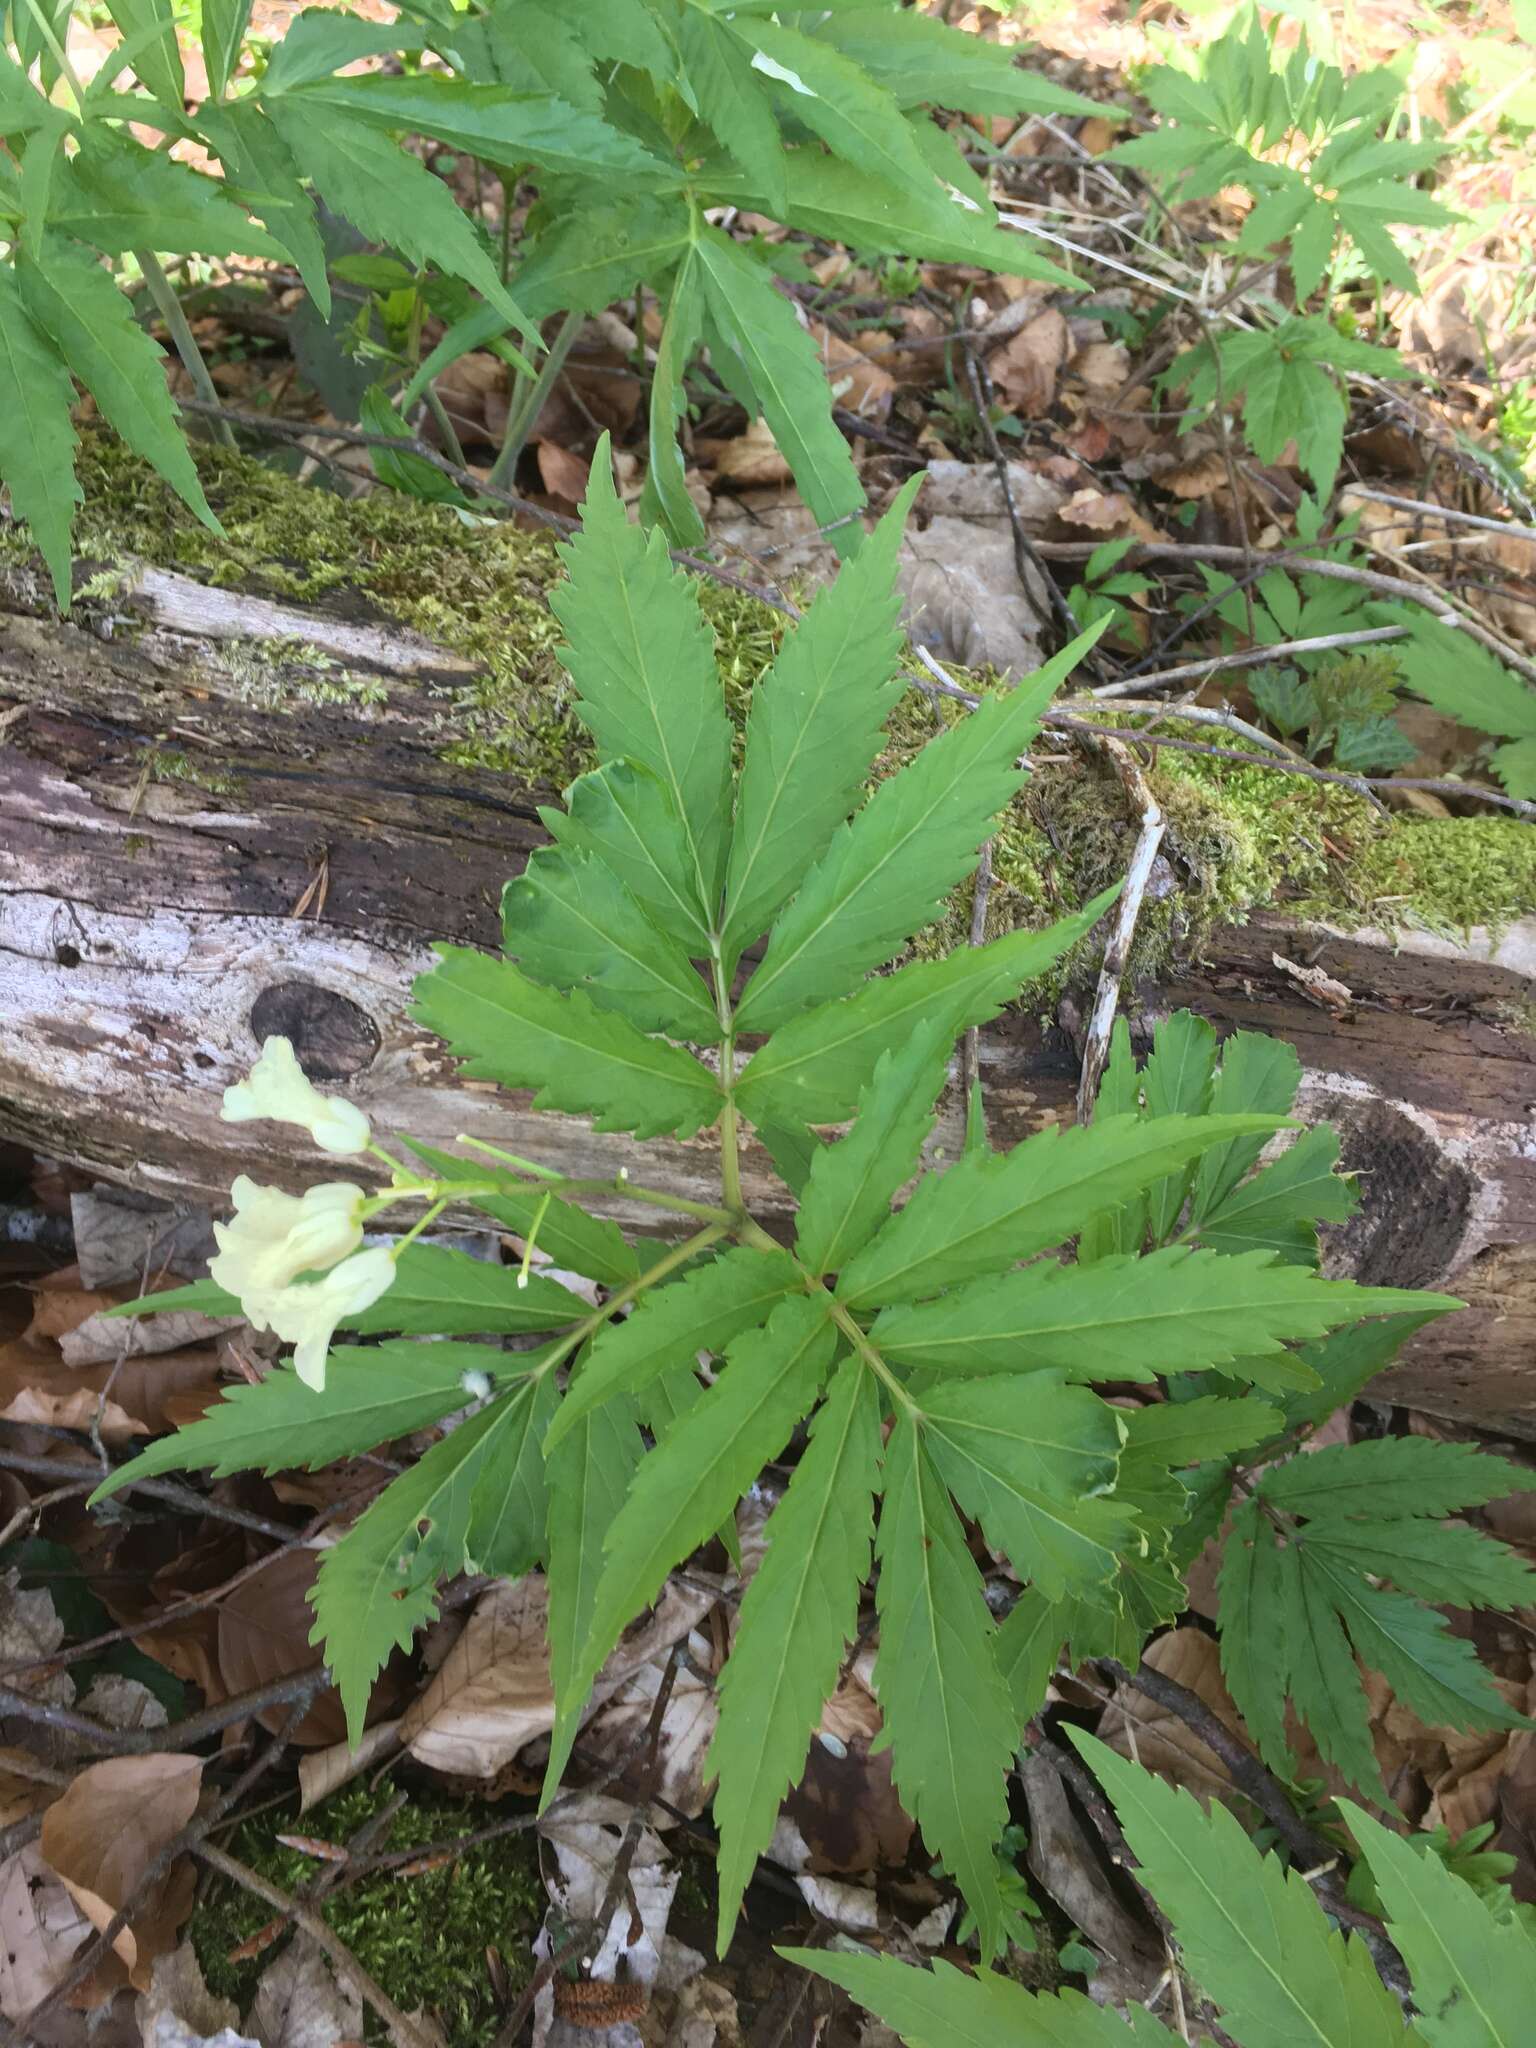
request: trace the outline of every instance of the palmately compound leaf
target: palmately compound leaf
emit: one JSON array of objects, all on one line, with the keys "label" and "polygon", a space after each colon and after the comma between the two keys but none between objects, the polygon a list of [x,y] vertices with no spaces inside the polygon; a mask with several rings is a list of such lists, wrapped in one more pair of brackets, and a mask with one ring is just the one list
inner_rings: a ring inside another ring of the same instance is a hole
[{"label": "palmately compound leaf", "polygon": [[506,885],[502,902],[505,949],[534,979],[563,990],[580,988],[601,1008],[618,1014],[644,1032],[664,1032],[673,1038],[714,1044],[722,1036],[719,1019],[703,980],[676,939],[655,923],[605,862],[586,854],[557,848],[535,850],[522,875]]},{"label": "palmately compound leaf", "polygon": [[1069,1129],[1051,1126],[1004,1154],[976,1153],[963,1157],[944,1174],[927,1175],[910,1201],[857,1257],[839,1282],[839,1295],[850,1307],[864,1308],[917,1299],[1021,1260],[1071,1237],[1100,1211],[1132,1197],[1211,1146],[1231,1138],[1273,1131],[1277,1119],[1257,1116],[1140,1119],[1124,1115]]},{"label": "palmately compound leaf", "polygon": [[[1286,1116],[1292,1109],[1301,1076],[1300,1057],[1286,1041],[1257,1032],[1239,1031],[1224,1043],[1208,1107],[1217,1114],[1257,1112]],[[1263,1146],[1263,1139],[1247,1139],[1216,1148],[1201,1157],[1195,1181],[1193,1214],[1197,1222],[1228,1196],[1257,1161]]]},{"label": "palmately compound leaf", "polygon": [[336,1346],[330,1355],[323,1389],[304,1386],[289,1367],[278,1367],[257,1384],[234,1384],[196,1421],[153,1444],[111,1474],[92,1499],[101,1499],[136,1481],[179,1469],[203,1469],[216,1478],[247,1469],[269,1473],[300,1467],[315,1469],[429,1427],[474,1399],[464,1383],[505,1370],[519,1374],[527,1369],[528,1354],[512,1355],[488,1346],[453,1342],[429,1344],[399,1341],[362,1348]]},{"label": "palmately compound leaf", "polygon": [[641,1396],[654,1381],[680,1366],[691,1371],[699,1352],[721,1354],[736,1337],[764,1322],[780,1302],[804,1284],[789,1253],[738,1246],[706,1261],[679,1278],[649,1291],[627,1320],[608,1322],[591,1342],[549,1434],[551,1450],[579,1419],[616,1395]]},{"label": "palmately compound leaf", "polygon": [[557,845],[596,857],[619,879],[656,923],[671,931],[692,957],[707,958],[712,938],[704,909],[699,903],[693,848],[666,788],[650,771],[628,760],[611,762],[576,779],[565,792],[566,810],[541,807],[539,816]]},{"label": "palmately compound leaf", "polygon": [[697,239],[705,304],[705,332],[716,368],[737,396],[765,418],[815,519],[826,529],[839,555],[852,556],[863,536],[855,522],[865,498],[848,446],[831,418],[825,372],[815,345],[763,265],[716,227],[705,226]]},{"label": "palmately compound leaf", "polygon": [[1080,1266],[1042,1262],[971,1282],[932,1301],[887,1308],[873,1327],[876,1346],[890,1363],[971,1374],[1030,1372],[1040,1367],[1059,1368],[1080,1381],[1150,1379],[1156,1375],[1229,1367],[1263,1385],[1267,1360],[1282,1385],[1314,1384],[1314,1376],[1283,1350],[1287,1342],[1314,1338],[1343,1323],[1402,1310],[1422,1298],[1397,1289],[1364,1289],[1349,1281],[1324,1281],[1308,1270],[1278,1263],[1270,1253],[1223,1254],[1171,1246],[1138,1259],[1120,1254]]},{"label": "palmately compound leaf", "polygon": [[724,1954],[754,1863],[770,1838],[785,1790],[800,1778],[815,1721],[835,1685],[848,1643],[856,1631],[860,1591],[869,1569],[873,1531],[872,1497],[881,1458],[880,1405],[877,1383],[861,1361],[849,1357],[840,1365],[786,1493],[767,1521],[767,1554],[746,1590],[737,1634],[720,1681],[720,1719],[706,1768],[720,1778],[713,1809],[720,1832],[718,1949]]},{"label": "palmately compound leaf", "polygon": [[782,1450],[795,1424],[811,1406],[834,1353],[836,1333],[824,1302],[803,1294],[780,1303],[761,1326],[744,1332],[727,1347],[726,1363],[713,1385],[673,1426],[643,1461],[607,1536],[605,1565],[588,1637],[558,1706],[557,1741],[570,1717],[581,1710],[593,1679],[625,1628],[660,1589],[670,1569],[716,1532],[765,1465]]},{"label": "palmately compound leaf", "polygon": [[[607,1532],[619,1510],[644,1453],[633,1400],[616,1394],[566,1428],[558,1445],[545,1436],[549,1509],[547,1527],[548,1631],[551,1677],[557,1699],[567,1697],[592,1621]],[[551,1748],[544,1781],[552,1789],[560,1783],[577,1730],[577,1716],[566,1718]]]},{"label": "palmately compound leaf", "polygon": [[1017,62],[1019,50],[949,26],[934,17],[904,9],[861,7],[833,13],[818,23],[815,34],[848,56],[886,88],[903,107],[940,106],[971,114],[1029,112],[1086,116],[1094,103]]},{"label": "palmately compound leaf", "polygon": [[401,1142],[440,1181],[454,1183],[453,1202],[479,1209],[518,1236],[527,1237],[537,1215],[537,1246],[554,1264],[610,1286],[621,1287],[639,1275],[639,1258],[615,1223],[593,1216],[570,1200],[531,1187],[526,1178],[402,1137]]},{"label": "palmately compound leaf", "polygon": [[1434,1855],[1395,1834],[1348,1801],[1340,1800],[1338,1806],[1368,1865],[1383,1907],[1389,1936],[1408,1968],[1416,2011],[1414,2034],[1432,2048],[1518,2048],[1529,2039],[1536,2002],[1536,1944],[1524,1923],[1495,1917],[1488,1903]]},{"label": "palmately compound leaf", "polygon": [[938,916],[949,891],[970,871],[993,820],[1020,788],[1025,773],[1018,762],[1055,690],[1099,635],[1080,638],[1018,687],[983,704],[925,747],[906,767],[882,783],[851,823],[840,828],[773,929],[764,959],[751,978],[737,1013],[742,1031],[772,1031],[804,1008],[845,992],[868,970],[891,958],[914,932]]},{"label": "palmately compound leaf", "polygon": [[751,50],[744,45],[724,13],[688,5],[683,8],[677,28],[686,81],[696,100],[700,116],[781,218],[787,203],[785,150],[761,74],[754,70]]},{"label": "palmately compound leaf", "polygon": [[927,1457],[920,1431],[910,1414],[898,1417],[886,1448],[884,1497],[878,1538],[880,1642],[874,1677],[898,1794],[933,1852],[941,1857],[978,1921],[984,1960],[999,1954],[1007,1932],[993,1847],[1007,1818],[1006,1777],[1021,1733],[994,1655],[995,1634],[981,1580],[942,1479]]},{"label": "palmately compound leaf", "polygon": [[49,207],[49,226],[111,256],[144,246],[165,253],[239,254],[281,260],[282,248],[224,193],[222,182],[147,147],[102,121],[91,121],[83,129],[77,154],[58,165]]},{"label": "palmately compound leaf", "polygon": [[1127,1761],[1090,1736],[1072,1728],[1071,1738],[1113,1801],[1142,1882],[1170,1922],[1190,1974],[1220,2009],[1222,2029],[1244,2048],[1397,2048],[1411,2040],[1402,2011],[1377,1974],[1365,1944],[1332,1931],[1304,1876],[1257,1852],[1234,1816],[1216,1799],[1206,1809],[1190,1794]]},{"label": "palmately compound leaf", "polygon": [[644,1036],[622,1018],[601,1010],[580,990],[564,995],[532,981],[509,962],[463,948],[441,946],[439,964],[416,981],[414,1017],[444,1038],[469,1072],[511,1088],[537,1088],[534,1106],[590,1115],[597,1130],[631,1130],[643,1137],[673,1131],[686,1136],[715,1120],[722,1102],[716,1078],[688,1053],[660,1039]]},{"label": "palmately compound leaf", "polygon": [[705,931],[713,930],[724,867],[728,827],[731,733],[709,631],[694,591],[672,567],[663,537],[632,525],[614,487],[607,437],[602,438],[594,458],[578,537],[560,551],[570,576],[550,600],[569,640],[561,656],[579,691],[578,709],[605,758],[633,761],[658,779],[678,817],[688,851],[688,872],[675,880]]},{"label": "palmately compound leaf", "polygon": [[753,692],[729,861],[724,949],[731,969],[743,948],[767,928],[857,802],[869,771],[884,742],[884,721],[904,687],[899,674],[899,599],[894,580],[897,552],[920,477],[897,497],[858,556],[817,597]]},{"label": "palmately compound leaf", "polygon": [[[287,251],[323,318],[330,319],[332,299],[325,249],[317,223],[314,201],[303,187],[297,163],[277,129],[254,100],[248,98],[213,109],[206,106],[198,111],[198,126],[222,158],[226,182]],[[205,0],[205,36],[214,0]]]},{"label": "palmately compound leaf", "polygon": [[[1379,1805],[1390,1806],[1375,1759],[1357,1658],[1386,1678],[1401,1701],[1428,1723],[1465,1729],[1524,1725],[1498,1692],[1470,1642],[1453,1635],[1437,1604],[1511,1608],[1529,1601],[1532,1577],[1524,1563],[1495,1539],[1429,1518],[1512,1490],[1511,1469],[1503,1460],[1456,1456],[1461,1447],[1426,1445],[1419,1489],[1411,1481],[1416,1459],[1398,1444],[1337,1446],[1268,1469],[1233,1519],[1219,1584],[1222,1660],[1227,1682],[1268,1762],[1287,1768],[1282,1705],[1288,1695],[1324,1756]],[[1349,1468],[1359,1459],[1359,1503],[1351,1499]],[[1321,1462],[1315,1494],[1308,1491],[1308,1466]]]},{"label": "palmately compound leaf", "polygon": [[869,980],[852,996],[805,1011],[780,1028],[751,1059],[738,1078],[736,1096],[742,1111],[760,1125],[837,1122],[850,1116],[882,1053],[904,1044],[912,1031],[931,1023],[952,1041],[966,1029],[989,1021],[1030,981],[1043,974],[1088,933],[1118,895],[1118,885],[1093,900],[1082,911],[1040,931],[1017,930],[977,948],[960,948],[941,960],[915,961],[890,974]]},{"label": "palmately compound leaf", "polygon": [[808,1270],[818,1276],[841,1269],[890,1215],[892,1200],[916,1170],[923,1141],[932,1127],[934,1103],[946,1081],[951,1041],[928,1026],[916,1033],[901,1051],[884,1054],[864,1094],[852,1130],[836,1144],[821,1147],[813,1158],[799,1208],[796,1253]]},{"label": "palmately compound leaf", "polygon": [[1019,1577],[1035,1582],[1050,1599],[1109,1578],[1121,1552],[1136,1547],[1135,1511],[1105,1496],[1114,1476],[1122,1436],[1116,1412],[1092,1392],[1042,1372],[1021,1383],[1000,1379],[940,1383],[920,1393],[918,1427],[928,1457],[966,1513],[979,1522],[989,1541],[1006,1553]]},{"label": "palmately compound leaf", "polygon": [[0,470],[16,514],[24,519],[49,571],[58,608],[67,610],[71,595],[71,532],[75,506],[82,500],[73,465],[77,441],[70,417],[76,395],[67,370],[46,336],[38,330],[27,311],[13,268],[0,266]]},{"label": "palmately compound leaf", "polygon": [[[1215,1073],[1216,1041],[1214,1026],[1186,1010],[1167,1018],[1158,1028],[1151,1053],[1142,1070],[1141,1083],[1147,1116],[1202,1115],[1210,1108]],[[1194,1178],[1195,1161],[1150,1188],[1147,1197],[1148,1226],[1154,1245],[1169,1237],[1182,1212]]]},{"label": "palmately compound leaf", "polygon": [[165,382],[161,351],[134,319],[129,301],[97,259],[50,237],[41,263],[18,262],[17,274],[25,301],[35,323],[46,332],[122,439],[158,471],[205,525],[222,532],[205,496]]},{"label": "palmately compound leaf", "polygon": [[1135,2048],[1171,2038],[1141,2007],[1133,2010],[1149,2023],[1148,2031],[1078,1992],[1030,1993],[1011,1979],[988,1972],[973,1974],[936,1959],[930,1968],[916,1968],[893,1957],[818,1949],[783,1948],[778,1954],[843,1988],[900,2037],[906,2048]]},{"label": "palmately compound leaf", "polygon": [[[483,1543],[495,1533],[494,1495],[509,1479],[502,1457],[516,1455],[541,1394],[542,1380],[535,1375],[484,1405],[389,1485],[322,1560],[311,1599],[317,1620],[310,1640],[321,1643],[344,1704],[351,1741],[360,1739],[370,1689],[393,1649],[409,1650],[417,1628],[436,1614],[439,1581],[469,1568],[471,1534]],[[502,1559],[510,1554],[504,1537],[498,1547]],[[479,1486],[491,1474],[489,1497]],[[525,1550],[520,1570],[533,1560]]]}]

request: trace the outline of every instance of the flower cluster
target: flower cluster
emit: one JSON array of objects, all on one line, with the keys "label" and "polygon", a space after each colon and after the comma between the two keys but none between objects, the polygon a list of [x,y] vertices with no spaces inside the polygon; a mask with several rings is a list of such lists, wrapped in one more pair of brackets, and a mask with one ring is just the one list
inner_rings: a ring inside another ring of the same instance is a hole
[{"label": "flower cluster", "polygon": [[[395,1277],[395,1257],[390,1248],[361,1249],[368,1196],[360,1185],[346,1181],[316,1184],[300,1198],[241,1176],[233,1183],[234,1218],[214,1228],[219,1252],[209,1267],[212,1280],[239,1299],[243,1313],[257,1330],[269,1330],[295,1347],[294,1364],[301,1380],[317,1390],[323,1388],[329,1347],[338,1323],[378,1301]],[[372,1142],[368,1118],[355,1105],[321,1094],[303,1074],[289,1040],[271,1036],[247,1079],[225,1091],[222,1117],[233,1123],[265,1117],[302,1126],[321,1149],[336,1155],[361,1154]]]}]

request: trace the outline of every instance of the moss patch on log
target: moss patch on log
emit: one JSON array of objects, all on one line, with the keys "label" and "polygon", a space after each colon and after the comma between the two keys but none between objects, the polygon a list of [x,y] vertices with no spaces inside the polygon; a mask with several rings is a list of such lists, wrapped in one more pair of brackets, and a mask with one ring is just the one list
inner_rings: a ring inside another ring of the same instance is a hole
[{"label": "moss patch on log", "polygon": [[[105,434],[93,433],[82,448],[79,553],[101,567],[89,588],[109,589],[121,568],[146,560],[213,584],[400,622],[477,665],[471,685],[441,692],[441,757],[459,765],[506,772],[531,785],[560,788],[591,761],[557,654],[562,632],[547,599],[561,572],[553,538],[374,489],[355,499],[299,483],[283,469],[202,446],[197,459],[225,536],[209,534],[145,467]],[[1536,832],[1507,816],[1437,817],[1381,812],[1349,789],[1196,755],[1159,751],[1149,777],[1169,822],[1163,849],[1177,886],[1143,909],[1133,972],[1153,973],[1171,954],[1195,954],[1208,932],[1262,904],[1339,925],[1423,926],[1446,935],[1504,925],[1536,904]],[[997,833],[989,931],[1049,920],[1123,874],[1135,830],[1120,784],[1099,759],[1049,735],[1030,785]],[[699,596],[714,632],[727,701],[740,729],[755,682],[772,660],[784,627],[783,617],[731,588],[700,579]],[[376,702],[386,688],[318,656],[295,682],[295,647],[254,643],[231,652],[257,701]],[[961,709],[913,690],[897,709],[881,772],[897,767]],[[969,931],[969,899],[917,942],[919,951],[941,950]],[[1210,735],[1173,721],[1167,733],[1199,740]]]}]

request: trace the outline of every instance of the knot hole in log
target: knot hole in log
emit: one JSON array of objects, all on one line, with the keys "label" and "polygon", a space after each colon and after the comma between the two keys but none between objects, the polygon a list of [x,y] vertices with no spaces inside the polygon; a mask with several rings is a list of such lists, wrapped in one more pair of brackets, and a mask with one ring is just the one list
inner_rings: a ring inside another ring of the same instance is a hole
[{"label": "knot hole in log", "polygon": [[291,1043],[302,1071],[313,1082],[335,1082],[350,1079],[370,1066],[381,1048],[381,1034],[370,1014],[349,999],[317,984],[294,980],[275,984],[259,993],[250,1011],[249,1024],[258,1046],[271,1036],[285,1036]]},{"label": "knot hole in log", "polygon": [[1436,1287],[1455,1264],[1470,1222],[1475,1183],[1463,1167],[1448,1157],[1435,1140],[1400,1110],[1379,1101],[1360,1111],[1355,1104],[1341,1102],[1326,1113],[1339,1123],[1341,1138],[1340,1171],[1359,1175],[1360,1204],[1348,1222],[1325,1231],[1331,1267],[1371,1286]]}]

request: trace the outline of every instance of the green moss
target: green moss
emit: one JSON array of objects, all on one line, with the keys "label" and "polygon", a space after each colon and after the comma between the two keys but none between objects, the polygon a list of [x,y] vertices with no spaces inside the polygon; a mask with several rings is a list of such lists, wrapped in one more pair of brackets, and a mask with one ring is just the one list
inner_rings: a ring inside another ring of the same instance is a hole
[{"label": "green moss", "polygon": [[[468,1849],[455,1863],[407,1877],[388,1871],[331,1894],[318,1907],[328,1924],[393,2000],[407,2012],[423,2007],[440,2022],[452,2048],[481,2048],[495,2030],[496,2012],[486,1965],[486,1948],[495,1947],[515,1988],[528,1977],[530,1944],[542,1917],[544,1899],[532,1830]],[[387,1804],[395,1788],[388,1782],[350,1786],[300,1819],[283,1807],[246,1821],[228,1842],[229,1853],[291,1894],[313,1880],[323,1864],[276,1841],[277,1834],[297,1832],[343,1844]],[[273,1918],[269,1905],[219,1880],[198,1902],[188,1929],[210,1990],[246,2009],[262,1974],[278,1953],[275,1946],[246,1962],[230,1964],[229,1955]],[[495,1812],[426,1793],[411,1799],[391,1821],[386,1836],[370,1844],[371,1851],[414,1849],[484,1827]],[[383,2039],[371,2018],[365,2030],[369,2041]]]},{"label": "green moss", "polygon": [[[187,784],[215,794],[232,795],[239,789],[239,778],[200,761],[196,762],[184,752],[150,747],[144,757],[143,773],[146,781]],[[141,838],[136,844],[130,841],[127,850],[135,853],[144,842]]]},{"label": "green moss", "polygon": [[[557,655],[562,633],[547,598],[561,572],[553,539],[379,490],[355,499],[298,484],[284,471],[201,445],[196,453],[207,491],[225,529],[222,539],[200,526],[157,478],[105,434],[88,434],[82,447],[79,553],[106,566],[89,587],[109,598],[118,566],[144,556],[206,581],[395,619],[470,660],[478,672],[468,685],[440,690],[441,756],[557,789],[592,762]],[[1163,849],[1178,888],[1144,905],[1131,971],[1153,973],[1171,954],[1194,955],[1212,929],[1262,903],[1342,925],[1424,925],[1439,932],[1506,923],[1536,903],[1536,833],[1514,819],[1385,816],[1348,789],[1203,757],[1160,752],[1149,777],[1169,822]],[[1123,874],[1135,833],[1123,790],[1106,763],[1055,740],[997,835],[988,933],[1050,920]],[[318,650],[296,642],[249,643],[224,656],[250,702],[268,704],[379,701],[388,686],[352,675]],[[785,620],[738,591],[702,580],[697,587],[715,636],[728,705],[741,729],[754,685],[776,652]],[[897,706],[879,773],[894,770],[962,710],[913,691]],[[944,920],[916,942],[918,952],[942,951],[969,935],[970,895],[963,891]],[[0,530],[0,560],[30,560],[13,531]],[[1207,740],[1208,732],[1171,723],[1168,733]]]}]

